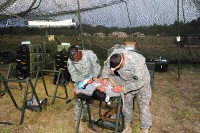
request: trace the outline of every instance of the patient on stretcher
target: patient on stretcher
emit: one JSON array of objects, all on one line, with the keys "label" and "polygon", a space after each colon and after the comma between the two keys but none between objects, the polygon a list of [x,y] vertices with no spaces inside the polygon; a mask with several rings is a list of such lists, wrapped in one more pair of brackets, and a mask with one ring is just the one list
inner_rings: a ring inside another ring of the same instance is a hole
[{"label": "patient on stretcher", "polygon": [[105,78],[101,79],[97,78],[88,78],[83,81],[78,83],[78,88],[75,92],[75,94],[79,94],[80,93],[84,94],[88,96],[92,96],[93,98],[93,99],[102,101],[106,100],[104,101],[109,101],[109,98],[113,96],[119,95],[119,93],[113,92],[112,89],[114,86],[117,86],[116,82],[115,82],[110,78]]}]

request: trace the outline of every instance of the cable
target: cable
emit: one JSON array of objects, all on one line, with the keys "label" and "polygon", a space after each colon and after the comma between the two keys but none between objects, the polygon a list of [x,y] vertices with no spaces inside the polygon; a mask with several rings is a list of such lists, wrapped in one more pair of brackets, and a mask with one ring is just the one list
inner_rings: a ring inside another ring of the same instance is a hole
[{"label": "cable", "polygon": [[126,1],[124,0],[120,0],[125,3],[127,11],[128,18],[130,25],[131,28],[132,26],[132,25],[129,12],[128,5]]},{"label": "cable", "polygon": [[55,0],[52,1],[55,3],[56,7],[57,5],[60,9],[64,10],[61,6],[56,3]]},{"label": "cable", "polygon": [[18,0],[7,0],[4,4],[0,5],[0,12],[8,7],[12,4]]},{"label": "cable", "polygon": [[34,0],[30,6],[26,11],[16,14],[18,16],[24,17],[25,16],[34,9],[32,8],[35,4],[37,1],[38,0]]},{"label": "cable", "polygon": [[42,1],[43,0],[40,0],[40,1],[36,7],[34,8],[31,9],[33,10],[37,9],[40,5]]}]

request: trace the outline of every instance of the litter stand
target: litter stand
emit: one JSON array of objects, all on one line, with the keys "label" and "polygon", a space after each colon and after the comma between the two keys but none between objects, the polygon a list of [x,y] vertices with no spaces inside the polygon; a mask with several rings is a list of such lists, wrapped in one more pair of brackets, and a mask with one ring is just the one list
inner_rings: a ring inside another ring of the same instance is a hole
[{"label": "litter stand", "polygon": [[[11,79],[6,79],[2,76],[0,76],[0,82],[4,82],[3,83],[5,87],[5,93],[9,93],[8,94],[10,97],[15,107],[19,110],[21,110],[21,116],[20,123],[18,124],[22,124],[24,119],[25,111],[26,108],[27,110],[27,95],[31,93],[32,93],[32,94],[35,98],[37,103],[38,111],[42,111],[42,107],[40,103],[39,99],[36,93],[35,88],[29,77],[25,79],[21,80]],[[21,84],[21,83],[25,83],[25,90],[24,94],[23,103],[22,107],[19,107],[9,87],[8,88],[8,83],[11,82],[15,82]],[[28,86],[30,85],[31,87],[31,91],[28,90]]]},{"label": "litter stand", "polygon": [[[64,89],[66,97],[62,97],[56,96],[59,83],[59,80],[62,73],[63,75],[63,71],[61,67],[59,70],[60,71],[54,70],[49,70],[38,68],[35,81],[34,86],[36,89],[37,82],[40,76],[42,80],[44,86],[45,92],[48,97],[52,97],[51,105],[52,104],[55,102],[55,98],[66,99],[68,98],[68,94],[67,92],[66,85],[64,84],[61,85],[65,88]],[[53,96],[49,96],[46,85],[44,78],[44,74],[43,73],[45,72],[54,73],[58,73],[58,75],[55,88],[54,93],[54,95]]]},{"label": "litter stand", "polygon": [[[6,77],[6,79],[9,79],[13,77],[13,75],[16,76],[16,72],[13,67],[13,64],[9,64],[7,68],[8,68],[6,76],[4,74],[4,77],[0,72],[0,76],[5,78]],[[0,85],[0,97],[4,95],[6,90],[2,90],[1,87],[1,82]],[[22,90],[22,87],[21,82],[19,82],[20,90]],[[5,65],[0,65],[0,67],[5,67]]]},{"label": "litter stand", "polygon": [[[76,125],[76,131],[74,132],[78,133],[79,129],[80,122],[81,118],[82,112],[84,101],[86,102],[88,114],[89,120],[89,128],[92,128],[90,129],[95,130],[93,127],[93,124],[95,124],[95,121],[92,121],[91,116],[90,107],[89,103],[92,98],[89,96],[88,95],[88,99],[83,99],[82,97],[86,98],[85,97],[84,95],[83,97],[84,94],[79,95],[79,94],[76,96],[79,100],[80,98],[80,104],[78,118]],[[114,119],[115,123],[114,130],[115,133],[119,132],[119,130],[121,130],[122,131],[124,127],[123,115],[121,119],[122,124],[122,128],[120,129],[119,128],[120,116],[120,112],[122,104],[121,100],[121,96],[117,96],[119,97],[115,97],[117,106],[116,117],[115,121]],[[103,117],[101,113],[101,109],[103,109],[101,100],[100,102],[99,109],[99,117],[101,118]],[[99,126],[104,128],[104,125],[97,125]],[[106,119],[102,119],[103,121]]]}]

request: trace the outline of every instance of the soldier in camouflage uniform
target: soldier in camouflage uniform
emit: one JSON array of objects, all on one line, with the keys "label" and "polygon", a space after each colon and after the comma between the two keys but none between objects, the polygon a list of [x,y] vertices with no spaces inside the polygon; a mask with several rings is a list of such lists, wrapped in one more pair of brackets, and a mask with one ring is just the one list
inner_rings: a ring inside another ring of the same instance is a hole
[{"label": "soldier in camouflage uniform", "polygon": [[136,95],[137,97],[140,113],[140,126],[142,130],[142,133],[148,133],[149,129],[152,125],[152,121],[149,104],[150,102],[151,96],[150,75],[145,62],[145,58],[141,55],[133,51],[131,51],[123,49],[115,49],[112,53],[104,63],[104,67],[102,71],[102,76],[105,77],[112,77],[120,86],[115,87],[112,91],[117,92],[123,92],[124,94],[124,100],[123,111],[125,118],[125,127],[123,131],[123,133],[132,133],[131,126],[133,110],[133,99]]},{"label": "soldier in camouflage uniform", "polygon": [[[99,61],[97,57],[93,52],[94,51],[88,50],[77,50],[79,49],[75,46],[71,46],[68,50],[69,57],[68,62],[68,70],[71,75],[72,80],[74,83],[74,89],[77,89],[77,85],[79,81],[83,81],[83,80],[88,78],[90,76],[96,77],[99,75],[101,67],[100,66]],[[74,108],[75,117],[75,121],[77,121],[79,111],[80,99],[76,99],[75,105]],[[83,112],[82,116],[85,116],[86,114],[86,106],[83,110]],[[82,127],[80,124],[80,131]]]}]

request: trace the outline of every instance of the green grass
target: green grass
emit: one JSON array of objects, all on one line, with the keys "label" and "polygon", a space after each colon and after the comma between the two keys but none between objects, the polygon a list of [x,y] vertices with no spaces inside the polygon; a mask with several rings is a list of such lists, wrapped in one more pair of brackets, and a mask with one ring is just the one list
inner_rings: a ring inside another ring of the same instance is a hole
[{"label": "green grass", "polygon": [[[189,133],[196,133],[200,132],[200,89],[200,68],[199,64],[194,65],[191,64],[187,65],[181,65],[181,77],[182,78],[178,79],[177,69],[178,65],[168,65],[168,72],[160,73],[156,72],[155,75],[154,86],[151,103],[150,103],[153,121],[151,132],[153,133],[174,132],[172,133],[189,131]],[[65,100],[57,99],[53,105],[50,104],[51,100],[51,97],[48,97],[48,106],[40,112],[33,112],[26,110],[25,114],[24,123],[21,125],[17,125],[19,123],[21,112],[15,108],[7,93],[0,100],[0,121],[7,121],[12,122],[16,125],[8,126],[4,125],[0,125],[0,133],[17,133],[15,132],[25,133],[29,132],[34,133],[68,133],[75,132],[74,115],[73,109],[74,101],[66,105]],[[140,126],[139,111],[135,100],[135,109],[133,115],[133,119],[132,128],[134,133],[140,133]],[[8,83],[18,103],[21,105],[23,96],[24,90],[17,90],[19,87],[19,85],[15,83]],[[47,98],[41,80],[39,80],[37,86],[36,90],[38,95],[40,99]],[[55,86],[52,84],[53,78],[52,76],[45,76],[45,79],[50,96],[53,94]],[[69,98],[71,98],[74,96],[73,91],[73,84],[69,83],[67,87]],[[64,96],[64,91],[62,87],[58,87],[58,96]],[[93,114],[97,117],[98,112],[98,108],[93,107]],[[87,126],[87,123],[84,123],[85,131],[89,133],[92,132]],[[104,129],[101,133],[109,133],[114,132],[110,130]]]}]

